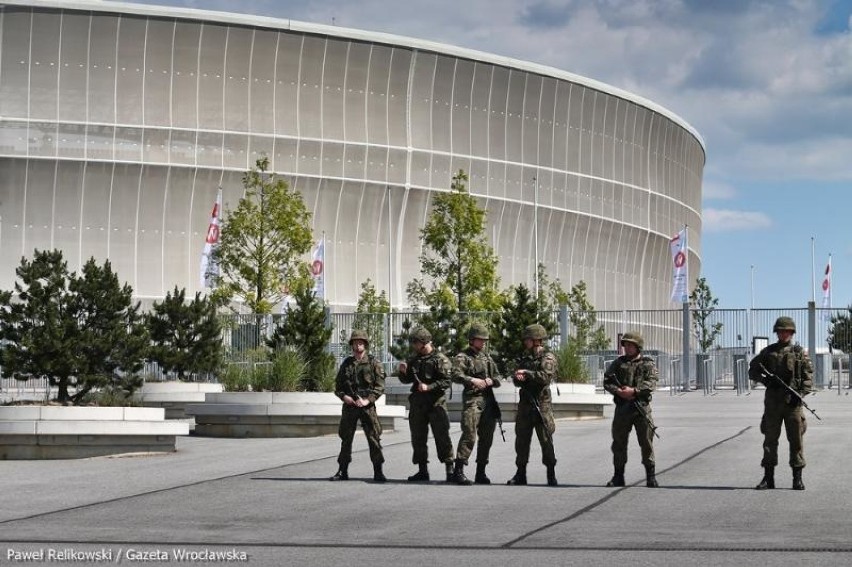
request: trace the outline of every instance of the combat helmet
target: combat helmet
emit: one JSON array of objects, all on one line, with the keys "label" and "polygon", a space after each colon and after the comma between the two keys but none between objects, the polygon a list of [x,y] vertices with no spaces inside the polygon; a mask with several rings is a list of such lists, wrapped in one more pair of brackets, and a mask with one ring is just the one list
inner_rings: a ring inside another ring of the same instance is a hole
[{"label": "combat helmet", "polygon": [[540,324],[531,324],[524,328],[523,335],[523,339],[546,340],[548,336],[546,329]]},{"label": "combat helmet", "polygon": [[470,326],[467,335],[468,340],[474,339],[478,339],[489,340],[489,331],[483,324],[475,323]]},{"label": "combat helmet", "polygon": [[640,351],[643,350],[644,344],[644,340],[639,332],[632,331],[626,333],[622,336],[621,341],[622,347],[626,343],[631,343],[635,345]]},{"label": "combat helmet", "polygon": [[794,320],[790,317],[786,316],[778,317],[773,327],[773,332],[776,332],[780,330],[787,330],[791,331],[796,332],[796,326]]},{"label": "combat helmet", "polygon": [[348,342],[351,347],[353,341],[358,340],[363,340],[369,347],[369,338],[365,330],[358,329],[352,329]]},{"label": "combat helmet", "polygon": [[430,343],[432,340],[432,336],[430,332],[424,327],[420,326],[413,329],[412,330],[409,335],[409,342],[420,342],[424,344]]}]

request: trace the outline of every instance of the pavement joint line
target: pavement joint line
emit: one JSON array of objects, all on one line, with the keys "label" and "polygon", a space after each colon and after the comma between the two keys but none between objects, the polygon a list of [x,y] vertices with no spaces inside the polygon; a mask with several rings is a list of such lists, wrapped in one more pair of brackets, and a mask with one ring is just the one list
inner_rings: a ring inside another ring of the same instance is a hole
[{"label": "pavement joint line", "polygon": [[[569,522],[593,510],[614,498],[629,488],[638,486],[644,482],[644,480],[640,480],[614,491],[602,498],[586,506],[564,518],[543,525],[501,545],[500,547],[506,549],[516,549],[514,546],[518,543],[536,534],[561,524]],[[710,445],[704,448],[669,467],[658,472],[657,475],[662,475],[675,469],[687,463],[701,455],[717,447],[742,435],[754,427],[748,426],[735,434]]]}]

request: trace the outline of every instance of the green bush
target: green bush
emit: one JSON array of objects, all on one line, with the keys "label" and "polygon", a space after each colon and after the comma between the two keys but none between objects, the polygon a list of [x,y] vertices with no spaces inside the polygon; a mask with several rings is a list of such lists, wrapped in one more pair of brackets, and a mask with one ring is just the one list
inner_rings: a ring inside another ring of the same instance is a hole
[{"label": "green bush", "polygon": [[246,392],[251,390],[252,379],[250,370],[253,366],[249,363],[227,363],[220,375],[219,380],[222,385],[225,392]]},{"label": "green bush", "polygon": [[334,356],[328,353],[324,353],[316,359],[309,369],[312,379],[312,384],[318,392],[333,392],[335,388],[337,371],[336,362]]},{"label": "green bush", "polygon": [[589,383],[589,372],[584,359],[580,354],[577,345],[574,340],[569,340],[566,344],[553,351],[557,361],[557,382],[566,383]]},{"label": "green bush", "polygon": [[275,392],[291,392],[304,390],[303,382],[308,375],[308,366],[302,353],[297,349],[290,347],[284,347],[275,352],[262,389]]}]

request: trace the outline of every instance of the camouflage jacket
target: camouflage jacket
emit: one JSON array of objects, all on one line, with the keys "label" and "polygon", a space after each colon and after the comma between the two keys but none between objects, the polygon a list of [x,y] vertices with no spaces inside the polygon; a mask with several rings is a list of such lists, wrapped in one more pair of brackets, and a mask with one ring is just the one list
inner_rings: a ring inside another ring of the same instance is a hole
[{"label": "camouflage jacket", "polygon": [[412,384],[411,392],[418,392],[418,380],[427,385],[430,393],[441,396],[451,385],[450,378],[453,366],[447,356],[435,350],[426,355],[417,355],[410,357],[407,361],[407,369],[405,374],[399,377],[401,383]]},{"label": "camouflage jacket", "polygon": [[371,355],[367,354],[359,361],[353,356],[348,356],[342,363],[336,376],[335,395],[342,399],[346,395],[369,399],[372,404],[383,395],[385,387],[385,372],[381,363]]},{"label": "camouflage jacket", "polygon": [[470,347],[455,355],[451,376],[452,381],[464,385],[464,397],[483,395],[484,391],[473,390],[471,380],[475,378],[480,379],[492,378],[493,383],[492,388],[500,387],[500,380],[497,367],[491,356],[484,351],[476,352]]},{"label": "camouflage jacket", "polygon": [[517,370],[526,370],[527,376],[525,382],[520,382],[513,376],[513,383],[522,390],[521,402],[524,402],[525,396],[532,396],[538,399],[540,404],[549,404],[552,398],[549,386],[556,379],[557,364],[555,356],[544,348],[536,353],[527,351],[518,361]]},{"label": "camouflage jacket", "polygon": [[786,343],[776,342],[766,347],[756,356],[751,360],[749,368],[749,379],[766,384],[768,394],[770,390],[786,390],[772,378],[764,380],[762,376],[761,364],[770,372],[775,374],[786,384],[803,396],[813,392],[813,366],[808,356],[801,347],[790,342]]},{"label": "camouflage jacket", "polygon": [[624,355],[614,360],[606,370],[603,386],[606,391],[613,394],[616,404],[630,403],[615,394],[620,385],[637,389],[636,399],[646,403],[650,402],[658,381],[658,370],[653,360],[646,356],[641,356],[631,359]]}]

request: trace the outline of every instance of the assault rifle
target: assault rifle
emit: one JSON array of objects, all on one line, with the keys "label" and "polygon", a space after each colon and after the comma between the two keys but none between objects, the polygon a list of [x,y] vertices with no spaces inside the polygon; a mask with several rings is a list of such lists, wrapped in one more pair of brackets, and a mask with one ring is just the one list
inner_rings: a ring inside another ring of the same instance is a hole
[{"label": "assault rifle", "polygon": [[497,402],[492,388],[489,387],[484,390],[484,396],[486,404],[486,411],[490,411],[494,416],[498,425],[503,441],[506,442],[505,431],[503,427],[501,408]]},{"label": "assault rifle", "polygon": [[[552,443],[552,438],[547,426],[546,421],[542,412],[538,397],[538,395],[533,393],[532,388],[529,386],[529,382],[525,380],[521,382],[520,390],[531,403],[542,424],[542,429],[547,440]],[[532,370],[520,369],[520,371],[528,376],[533,375]]]},{"label": "assault rifle", "polygon": [[[660,436],[657,432],[657,426],[654,425],[646,410],[645,406],[639,400],[635,398],[629,401],[646,423],[647,426],[651,429],[652,433],[655,437],[660,438]],[[612,379],[619,388],[623,386],[617,378],[615,374],[608,374],[604,377]]]},{"label": "assault rifle", "polygon": [[822,420],[815,411],[816,410],[811,409],[804,400],[803,396],[775,374],[771,372],[760,362],[761,376],[763,378],[772,378],[779,384],[788,390],[794,397],[798,399],[799,403],[819,420]]}]

